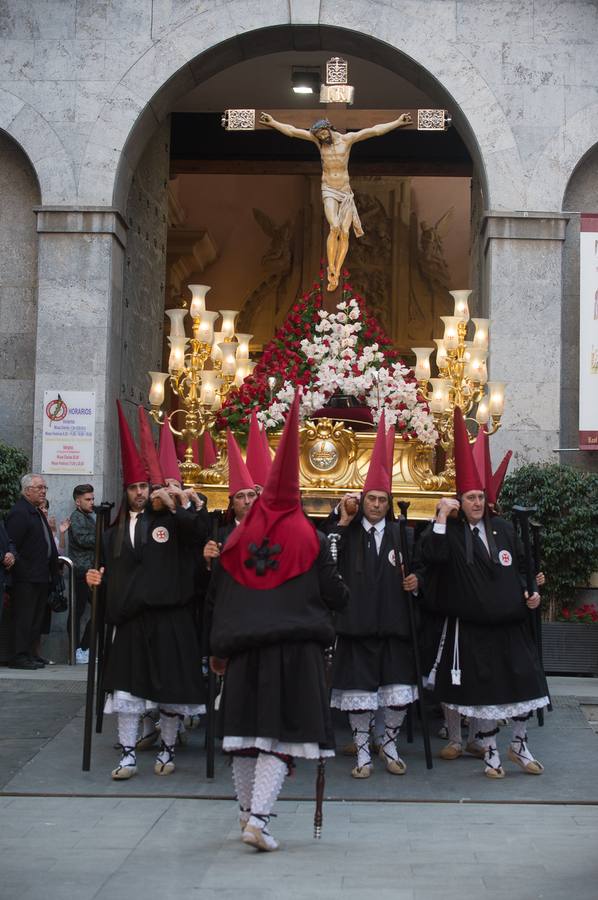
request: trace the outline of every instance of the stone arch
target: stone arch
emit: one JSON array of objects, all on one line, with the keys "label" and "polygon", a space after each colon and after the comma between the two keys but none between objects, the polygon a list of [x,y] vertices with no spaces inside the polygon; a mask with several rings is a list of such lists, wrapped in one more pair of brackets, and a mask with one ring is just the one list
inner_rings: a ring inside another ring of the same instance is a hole
[{"label": "stone arch", "polygon": [[534,169],[527,194],[527,208],[531,210],[554,211],[567,210],[566,197],[575,174],[588,155],[592,153],[598,139],[598,103],[583,108],[564,124],[546,146]]},{"label": "stone arch", "polygon": [[[561,361],[563,376],[561,380],[561,447],[572,448],[577,447],[579,423],[579,301],[580,279],[579,259],[580,239],[580,213],[598,213],[598,142],[595,142],[582,156],[574,167],[567,182],[563,197],[563,207],[569,219],[563,246],[562,267],[563,292],[562,307]],[[598,471],[598,455],[591,452],[574,452],[562,453],[563,462],[592,471]]]},{"label": "stone arch", "polygon": [[24,151],[6,131],[0,131],[0,194],[2,201],[0,208],[0,318],[2,325],[0,340],[0,430],[3,440],[31,455],[33,430],[33,404],[36,349],[37,291],[37,270],[38,242],[33,208],[40,203],[40,189],[34,168]]},{"label": "stone arch", "polygon": [[380,64],[397,69],[418,84],[444,96],[454,113],[454,121],[478,166],[487,207],[502,210],[520,208],[524,189],[522,169],[517,146],[507,117],[478,70],[435,30],[422,25],[421,21],[379,2],[369,3],[367,21],[363,13],[364,5],[356,0],[321,14],[316,24],[296,24],[288,13],[277,17],[244,0],[229,5],[209,8],[174,25],[131,66],[102,109],[93,131],[81,167],[78,202],[91,205],[112,205],[122,208],[135,166],[148,139],[167,115],[173,101],[218,70],[247,58],[293,48],[339,50],[364,55],[364,39]]},{"label": "stone arch", "polygon": [[0,126],[22,149],[28,158],[36,176],[41,196],[41,203],[46,206],[72,203],[76,195],[76,187],[72,163],[61,142],[52,128],[40,113],[32,106],[8,91],[0,90]]}]

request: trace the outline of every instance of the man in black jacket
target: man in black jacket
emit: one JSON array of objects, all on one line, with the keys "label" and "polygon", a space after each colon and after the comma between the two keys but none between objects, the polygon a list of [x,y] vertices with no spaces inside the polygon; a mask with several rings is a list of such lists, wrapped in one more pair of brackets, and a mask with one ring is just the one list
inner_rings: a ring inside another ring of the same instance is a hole
[{"label": "man in black jacket", "polygon": [[359,508],[350,496],[344,497],[339,506],[340,516],[335,530],[341,535],[338,563],[340,573],[350,589],[350,600],[345,611],[336,617],[337,641],[332,679],[331,705],[348,712],[357,754],[357,764],[351,773],[354,778],[368,778],[371,772],[370,732],[376,711],[383,710],[385,732],[379,752],[388,772],[395,775],[403,775],[407,769],[397,750],[397,738],[409,704],[417,699],[416,678],[406,592],[419,590],[418,575],[403,576],[398,527],[391,519],[391,463],[389,451],[394,436],[393,429],[386,435],[382,416]]},{"label": "man in black jacket", "polygon": [[[86,606],[91,601],[91,593],[85,579],[86,571],[93,566],[94,557],[96,521],[93,510],[94,502],[94,492],[92,484],[78,484],[73,491],[73,499],[75,503],[75,510],[71,513],[68,532],[69,544],[68,542],[69,556],[73,563],[75,575],[76,617],[76,662],[84,664],[88,663],[89,649],[89,621],[82,638],[80,634],[81,622]],[[67,632],[70,628],[70,619],[67,623]]]},{"label": "man in black jacket", "polygon": [[40,638],[49,589],[58,578],[58,554],[53,535],[40,506],[46,500],[47,486],[43,477],[38,474],[25,474],[21,480],[22,495],[9,512],[6,521],[7,532],[16,549],[16,561],[12,569],[13,586],[11,604],[13,628],[13,655],[10,667],[24,669],[43,668],[46,661],[35,653],[35,647]]},{"label": "man in black jacket", "polygon": [[201,655],[192,606],[194,584],[189,548],[195,542],[198,554],[207,534],[207,513],[204,508],[197,513],[187,508],[189,501],[182,491],[172,486],[151,491],[145,462],[141,459],[119,405],[119,419],[125,493],[116,522],[106,533],[104,551],[105,570],[90,569],[86,576],[89,586],[100,585],[105,576],[107,591],[106,618],[115,627],[104,676],[104,686],[109,695],[104,712],[117,714],[122,756],[112,775],[113,780],[128,779],[137,773],[135,750],[140,717],[148,708],[160,709],[162,745],[154,766],[155,775],[168,775],[175,771],[174,748],[180,717],[205,713]]},{"label": "man in black jacket", "polygon": [[3,523],[0,521],[0,622],[1,622],[4,603],[4,595],[8,582],[10,570],[14,564],[15,560],[15,548],[10,539]]}]

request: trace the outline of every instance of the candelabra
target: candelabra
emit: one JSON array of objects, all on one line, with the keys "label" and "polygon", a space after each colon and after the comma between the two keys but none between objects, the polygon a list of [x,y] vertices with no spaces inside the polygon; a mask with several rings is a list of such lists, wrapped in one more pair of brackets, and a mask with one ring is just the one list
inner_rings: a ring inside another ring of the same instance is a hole
[{"label": "candelabra", "polygon": [[[188,311],[185,307],[165,310],[170,321],[168,373],[149,371],[152,382],[149,393],[150,413],[159,426],[167,425],[173,434],[184,441],[186,445],[184,461],[180,465],[182,480],[188,484],[197,483],[201,466],[194,462],[193,444],[199,436],[213,427],[217,413],[233,384],[239,386],[252,371],[255,364],[249,358],[249,343],[254,335],[235,333],[235,319],[238,313],[234,310],[206,311],[205,299],[210,287],[206,285],[188,285],[193,297]],[[167,417],[163,409],[166,383],[179,404]],[[192,336],[187,338],[184,320],[189,313],[192,321]],[[220,331],[214,332],[215,321],[222,316]],[[174,427],[178,418],[181,428]]]},{"label": "candelabra", "polygon": [[[468,297],[472,294],[470,290],[450,291],[454,301],[454,315],[441,317],[444,327],[443,339],[435,339],[438,377],[431,377],[430,357],[434,348],[420,347],[411,349],[416,355],[415,373],[423,395],[426,399],[435,418],[440,444],[446,455],[446,466],[442,472],[429,478],[423,486],[428,490],[454,490],[455,485],[454,440],[453,423],[455,406],[460,407],[466,420],[476,423],[478,428],[485,428],[488,434],[494,434],[500,426],[504,407],[504,382],[488,381],[486,362],[488,354],[489,330],[490,319],[469,317]],[[472,340],[465,340],[470,320],[475,328]],[[469,415],[476,407],[473,417]]]}]

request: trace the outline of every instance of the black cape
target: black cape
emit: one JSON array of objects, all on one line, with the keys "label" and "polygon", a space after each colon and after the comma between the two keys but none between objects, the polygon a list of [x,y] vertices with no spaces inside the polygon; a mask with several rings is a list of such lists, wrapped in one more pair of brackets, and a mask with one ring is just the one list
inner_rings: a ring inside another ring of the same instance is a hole
[{"label": "black cape", "polygon": [[348,591],[337,571],[324,536],[320,534],[320,553],[311,570],[271,590],[254,591],[241,586],[219,565],[213,573],[209,596],[213,610],[210,647],[214,655],[228,658],[220,709],[219,730],[221,736],[263,737],[291,743],[315,742],[326,748],[334,745],[325,675],[323,650],[334,638],[331,610],[342,609],[347,601]]},{"label": "black cape", "polygon": [[[524,599],[524,561],[512,524],[499,517],[487,519],[486,529],[496,548],[496,560],[492,559],[479,538],[470,544],[471,532],[465,521],[448,519],[445,535],[430,530],[421,538],[421,555],[427,570],[426,579],[427,587],[424,602],[431,612],[449,617],[447,636],[437,673],[435,692],[438,700],[462,706],[504,706],[547,696],[547,686],[529,625],[530,618]],[[453,685],[451,676],[456,621],[458,616],[461,685]]]},{"label": "black cape", "polygon": [[146,510],[138,519],[135,532],[135,547],[130,542],[128,515],[121,535],[117,524],[106,532],[104,554],[106,570],[107,621],[117,626],[105,669],[104,686],[106,691],[124,690],[135,696],[157,702],[177,704],[199,704],[204,702],[205,690],[201,667],[201,653],[193,609],[194,586],[191,553],[193,546],[199,554],[207,533],[207,515],[177,508],[175,513]]}]

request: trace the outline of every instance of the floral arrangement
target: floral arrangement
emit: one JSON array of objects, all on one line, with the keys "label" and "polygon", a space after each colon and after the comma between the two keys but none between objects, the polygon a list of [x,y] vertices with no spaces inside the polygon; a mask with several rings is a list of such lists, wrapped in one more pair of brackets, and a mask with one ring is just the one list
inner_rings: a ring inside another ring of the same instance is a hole
[{"label": "floral arrangement", "polygon": [[595,604],[586,604],[576,608],[563,607],[557,617],[557,621],[588,624],[598,623],[598,610]]},{"label": "floral arrangement", "polygon": [[[393,424],[404,439],[414,438],[431,445],[435,444],[438,436],[427,404],[419,391],[414,374],[399,358],[389,339],[374,317],[370,315],[362,298],[354,294],[345,279],[342,298],[334,313],[323,310],[321,285],[315,284],[313,290],[294,305],[287,319],[265,351],[251,378],[229,397],[219,416],[231,427],[244,427],[248,421],[252,408],[259,408],[258,417],[269,430],[281,427],[297,386],[303,386],[303,397],[300,412],[302,418],[308,417],[338,394],[355,397],[360,404],[370,409],[375,424],[384,408],[387,424]],[[267,384],[271,375],[284,383],[273,395]]]}]

